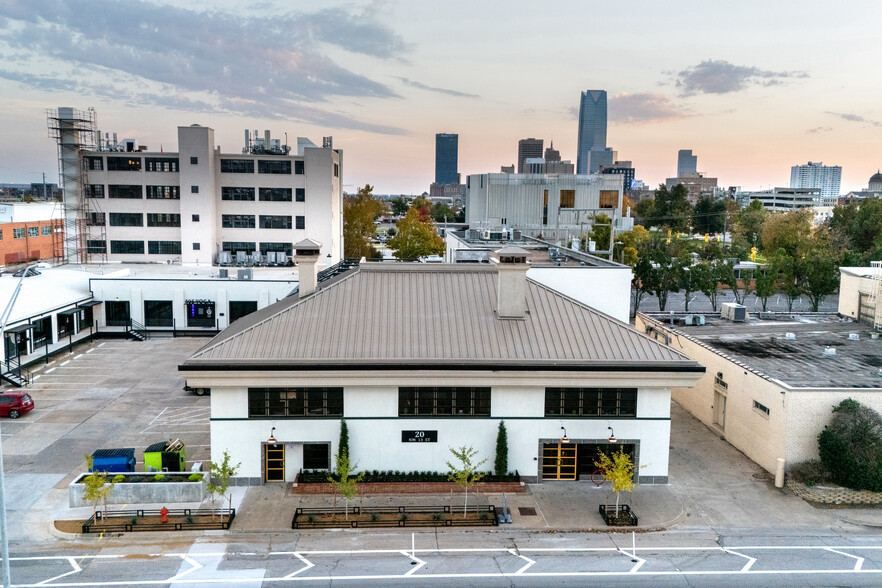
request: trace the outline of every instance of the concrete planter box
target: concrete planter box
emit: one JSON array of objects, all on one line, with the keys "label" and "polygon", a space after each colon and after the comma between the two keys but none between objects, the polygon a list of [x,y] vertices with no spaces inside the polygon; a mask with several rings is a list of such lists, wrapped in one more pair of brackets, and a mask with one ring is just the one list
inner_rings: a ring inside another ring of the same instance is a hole
[{"label": "concrete planter box", "polygon": [[[156,504],[193,503],[202,502],[207,496],[205,477],[203,481],[197,482],[184,481],[180,482],[125,482],[116,484],[111,491],[107,498],[107,504]],[[81,481],[90,474],[84,472],[69,485],[69,506],[73,508],[93,505],[83,500],[84,485]],[[186,480],[193,472],[185,472],[177,473],[171,472],[163,474],[168,478],[177,478]],[[146,474],[151,477],[156,474]],[[107,478],[112,479],[112,475]]]}]

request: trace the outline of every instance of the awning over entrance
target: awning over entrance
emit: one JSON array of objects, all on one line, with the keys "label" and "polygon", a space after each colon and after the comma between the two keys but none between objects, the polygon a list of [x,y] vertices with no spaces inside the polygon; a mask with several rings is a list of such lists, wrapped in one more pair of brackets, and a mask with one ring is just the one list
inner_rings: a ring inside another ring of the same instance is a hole
[{"label": "awning over entrance", "polygon": [[102,301],[92,300],[86,302],[78,304],[78,308],[84,308],[93,307],[98,305],[102,303]]},{"label": "awning over entrance", "polygon": [[30,323],[26,324],[23,324],[12,327],[5,329],[5,333],[21,333],[32,329],[36,326]]},{"label": "awning over entrance", "polygon": [[70,308],[72,309],[68,309],[61,311],[58,312],[57,315],[62,316],[67,316],[74,315],[81,309],[77,308]]}]

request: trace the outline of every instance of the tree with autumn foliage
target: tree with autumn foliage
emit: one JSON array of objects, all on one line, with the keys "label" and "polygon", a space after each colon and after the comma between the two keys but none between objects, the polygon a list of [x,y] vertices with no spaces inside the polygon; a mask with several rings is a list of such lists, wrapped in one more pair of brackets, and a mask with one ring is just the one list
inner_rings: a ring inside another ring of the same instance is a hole
[{"label": "tree with autumn foliage", "polygon": [[379,200],[375,199],[372,193],[373,187],[367,184],[362,188],[358,188],[356,196],[349,196],[344,199],[343,212],[344,257],[348,259],[355,259],[376,257],[371,243],[376,235],[376,226],[373,222],[385,213],[387,209],[385,204]]},{"label": "tree with autumn foliage", "polygon": [[437,232],[435,224],[429,213],[429,208],[417,206],[412,204],[404,218],[398,221],[396,235],[386,243],[393,251],[396,257],[401,260],[414,261],[423,256],[444,254],[445,244]]}]

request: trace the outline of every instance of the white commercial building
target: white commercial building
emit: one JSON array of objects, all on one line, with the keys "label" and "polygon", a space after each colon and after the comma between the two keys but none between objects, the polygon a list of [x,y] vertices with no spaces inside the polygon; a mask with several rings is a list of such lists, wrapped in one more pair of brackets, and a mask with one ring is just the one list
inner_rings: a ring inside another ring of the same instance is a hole
[{"label": "white commercial building", "polygon": [[[466,221],[472,228],[512,227],[527,236],[544,238],[548,240],[568,242],[569,238],[578,237],[591,228],[593,220],[597,215],[604,214],[613,219],[616,232],[627,230],[622,217],[622,175],[522,174],[492,173],[467,176],[465,201]],[[608,245],[599,247],[605,249]]]},{"label": "white commercial building", "polygon": [[790,188],[815,188],[820,189],[820,197],[834,199],[840,196],[841,166],[824,166],[822,162],[813,162],[809,161],[806,165],[791,166]]},{"label": "white commercial building", "polygon": [[800,209],[820,206],[822,201],[819,188],[789,188],[777,187],[772,190],[742,193],[748,202],[759,199],[765,209],[771,212],[789,212]]},{"label": "white commercial building", "polygon": [[[180,366],[191,387],[211,388],[211,459],[220,460],[227,451],[234,463],[241,462],[238,484],[292,481],[302,469],[331,469],[343,418],[348,422],[350,457],[363,470],[446,471],[451,447],[471,446],[492,464],[499,421],[505,421],[508,432],[508,464],[527,481],[574,479],[592,474],[597,451],[621,447],[635,456],[636,474],[643,483],[666,483],[668,474],[671,387],[692,386],[705,368],[629,327],[526,277],[526,252],[516,247],[498,250],[499,264],[364,264],[315,290],[304,273],[310,262],[297,247],[301,278],[299,297],[286,299],[241,321],[219,335]],[[609,444],[613,433],[619,444]]]},{"label": "white commercial building", "polygon": [[252,138],[248,130],[242,153],[222,153],[211,128],[195,125],[178,127],[178,152],[150,151],[128,139],[120,143],[107,140],[90,141],[95,134],[94,113],[78,114],[70,108],[61,108],[50,119],[50,129],[59,141],[66,217],[66,257],[71,261],[173,262],[193,265],[227,263],[242,265],[287,261],[294,243],[309,237],[322,243],[322,262],[336,263],[342,255],[342,152],[331,148],[329,137],[321,148],[300,137],[294,150],[267,135]]},{"label": "white commercial building", "polygon": [[58,203],[51,202],[29,203],[18,202],[14,203],[0,203],[0,223],[17,223],[61,219],[62,206]]}]

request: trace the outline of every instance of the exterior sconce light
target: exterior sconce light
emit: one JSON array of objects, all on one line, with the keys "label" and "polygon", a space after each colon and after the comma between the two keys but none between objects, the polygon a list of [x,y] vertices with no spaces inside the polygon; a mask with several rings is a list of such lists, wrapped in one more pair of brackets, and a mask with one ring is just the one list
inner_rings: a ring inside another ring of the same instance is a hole
[{"label": "exterior sconce light", "polygon": [[272,445],[276,445],[278,442],[274,435],[274,430],[275,432],[276,427],[272,427],[271,434],[269,438],[267,439],[266,443]]},{"label": "exterior sconce light", "polygon": [[608,428],[610,431],[610,435],[608,439],[608,443],[614,444],[618,442],[618,439],[615,437],[613,429],[610,425]]},{"label": "exterior sconce light", "polygon": [[566,429],[562,425],[561,429],[564,432],[562,437],[561,438],[561,443],[566,444],[570,442],[570,440],[567,435]]}]

